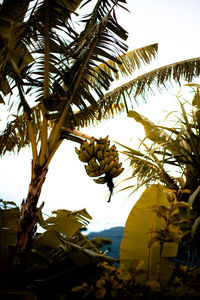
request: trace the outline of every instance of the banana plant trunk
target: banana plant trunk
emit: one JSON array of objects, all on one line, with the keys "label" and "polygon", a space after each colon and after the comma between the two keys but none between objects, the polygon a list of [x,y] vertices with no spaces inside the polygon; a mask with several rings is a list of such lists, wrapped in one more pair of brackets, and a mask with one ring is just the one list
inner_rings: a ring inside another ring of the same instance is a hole
[{"label": "banana plant trunk", "polygon": [[34,235],[36,231],[36,225],[38,221],[38,212],[44,207],[44,203],[38,208],[37,205],[40,195],[43,183],[44,183],[47,172],[47,169],[37,168],[34,177],[33,175],[30,183],[27,198],[26,200],[22,202],[21,216],[19,220],[19,225],[17,233],[17,238],[14,256],[12,262],[12,270],[16,273],[21,273],[22,268],[26,261],[27,255],[30,249],[31,244],[31,240]]}]

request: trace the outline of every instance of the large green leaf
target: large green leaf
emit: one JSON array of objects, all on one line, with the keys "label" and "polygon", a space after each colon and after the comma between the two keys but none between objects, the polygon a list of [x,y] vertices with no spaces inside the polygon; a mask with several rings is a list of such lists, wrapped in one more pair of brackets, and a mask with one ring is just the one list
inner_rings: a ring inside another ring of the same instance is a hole
[{"label": "large green leaf", "polygon": [[[160,185],[154,185],[149,187],[145,190],[140,198],[135,204],[128,217],[125,227],[124,235],[122,239],[120,250],[120,264],[129,269],[136,259],[144,261],[144,266],[143,266],[147,273],[146,279],[155,277],[157,273],[160,253],[160,244],[158,243],[151,246],[151,242],[156,237],[156,233],[152,232],[152,231],[165,228],[166,224],[164,219],[158,217],[155,211],[152,211],[152,207],[156,205],[168,207],[170,205],[168,195],[171,191],[165,187]],[[169,243],[164,243],[162,257],[176,257],[178,245],[174,242]],[[171,273],[169,263],[165,263],[162,259],[161,268],[161,280],[166,281]],[[145,280],[144,276],[143,274],[139,280]]]},{"label": "large green leaf", "polygon": [[48,270],[48,275],[52,273],[53,278],[58,278],[63,276],[67,276],[71,273],[72,269],[78,266],[83,266],[92,264],[102,260],[113,260],[110,258],[106,258],[87,237],[82,234],[79,229],[86,226],[91,218],[85,209],[72,212],[65,209],[54,211],[52,216],[44,220],[41,213],[38,214],[40,225],[46,230],[42,233],[38,233],[36,237],[33,240],[25,270],[27,274],[37,273],[39,277],[41,277],[44,282],[51,279],[51,275],[46,277],[46,273],[43,274],[39,271]]},{"label": "large green leaf", "polygon": [[137,112],[133,110],[132,110],[128,112],[128,117],[134,118],[135,120],[143,125],[145,132],[146,137],[156,143],[166,143],[170,138],[170,137],[165,131],[160,129],[160,128],[147,118]]},{"label": "large green leaf", "polygon": [[15,79],[18,78],[18,84],[21,80],[22,72],[24,76],[28,66],[33,60],[33,58],[29,52],[26,45],[18,38],[21,33],[20,26],[22,25],[29,6],[30,1],[24,1],[4,0],[0,7],[0,38],[1,42],[0,45],[0,62],[1,60],[0,69],[0,90],[5,95],[11,92],[12,88],[14,87],[13,80],[17,80]]},{"label": "large green leaf", "polygon": [[76,212],[72,212],[67,210],[60,210],[53,212],[56,216],[50,217],[46,220],[43,219],[41,214],[39,215],[40,221],[40,225],[45,229],[44,233],[38,235],[34,240],[32,245],[34,249],[39,249],[43,247],[58,249],[62,244],[62,240],[68,239],[72,239],[72,238],[80,228],[88,224],[88,219],[92,219],[85,209]]}]

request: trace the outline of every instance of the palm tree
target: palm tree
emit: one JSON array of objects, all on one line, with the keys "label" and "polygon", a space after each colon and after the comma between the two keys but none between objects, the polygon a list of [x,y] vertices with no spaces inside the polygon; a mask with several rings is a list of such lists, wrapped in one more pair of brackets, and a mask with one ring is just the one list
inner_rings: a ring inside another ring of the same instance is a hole
[{"label": "palm tree", "polygon": [[0,7],[0,53],[1,57],[0,74],[0,102],[5,103],[7,94],[12,96],[9,103],[17,105],[18,111],[0,135],[0,150],[1,156],[7,151],[19,150],[27,145],[31,145],[32,153],[32,175],[27,198],[22,204],[21,218],[18,230],[15,257],[13,261],[14,266],[21,265],[25,259],[38,218],[38,214],[42,209],[43,203],[38,209],[37,205],[43,183],[51,160],[65,138],[82,144],[84,138],[90,138],[83,135],[76,130],[95,120],[99,121],[106,117],[123,110],[125,105],[128,110],[127,95],[136,96],[153,87],[154,83],[158,86],[162,86],[172,78],[177,82],[182,78],[191,81],[193,77],[199,75],[199,58],[182,62],[162,68],[146,74],[106,94],[112,81],[120,78],[119,73],[126,75],[130,74],[144,63],[150,63],[157,53],[157,44],[141,48],[127,53],[127,47],[124,42],[128,36],[127,32],[116,22],[115,11],[118,6],[121,10],[126,2],[125,0],[101,0],[95,1],[93,10],[81,19],[80,24],[84,23],[84,28],[76,30],[77,15],[76,11],[78,7],[90,4],[91,1],[76,0],[72,1],[64,0],[17,1],[9,0],[4,0]]}]

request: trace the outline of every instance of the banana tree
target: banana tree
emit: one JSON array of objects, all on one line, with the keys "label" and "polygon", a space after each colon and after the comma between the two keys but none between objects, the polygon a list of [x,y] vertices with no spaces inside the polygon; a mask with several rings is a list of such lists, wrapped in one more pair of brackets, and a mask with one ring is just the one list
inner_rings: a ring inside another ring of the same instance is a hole
[{"label": "banana tree", "polygon": [[[91,1],[76,0],[72,1],[47,0],[35,1],[25,1],[4,0],[0,7],[0,54],[1,60],[0,71],[0,102],[7,103],[6,95],[11,95],[10,105],[17,103],[18,111],[0,135],[0,151],[2,155],[7,151],[19,150],[27,145],[31,145],[32,153],[32,175],[27,198],[22,204],[22,209],[17,238],[16,250],[13,262],[13,266],[21,265],[25,260],[38,218],[38,214],[41,210],[43,205],[38,208],[37,204],[50,162],[62,142],[66,139],[81,143],[86,138],[91,139],[76,130],[95,120],[99,121],[111,114],[124,110],[124,106],[128,107],[126,96],[130,95],[136,85],[136,96],[155,84],[162,85],[171,78],[178,80],[182,77],[190,81],[194,76],[199,75],[198,71],[199,59],[189,61],[165,67],[161,71],[157,70],[123,86],[112,92],[104,93],[110,89],[111,81],[120,79],[119,74],[128,75],[145,63],[150,63],[157,53],[157,44],[141,48],[127,53],[127,47],[124,42],[128,36],[127,32],[117,23],[116,14],[117,8],[122,10],[126,0],[99,0],[94,3],[94,8],[86,15],[78,19],[77,11],[78,7],[88,5]],[[77,20],[82,26],[76,28]]]},{"label": "banana tree", "polygon": [[[116,22],[115,11],[116,7],[121,7],[126,1],[97,1],[92,11],[81,20],[85,25],[77,32],[74,26],[77,15],[76,10],[80,4],[86,4],[91,1],[61,1],[51,0],[31,2],[5,0],[0,7],[1,49],[1,75],[0,79],[1,97],[1,102],[5,102],[2,97],[10,94],[18,98],[18,112],[1,134],[1,154],[30,145],[32,150],[32,175],[27,198],[22,204],[21,216],[17,236],[16,249],[13,261],[14,269],[25,261],[38,218],[38,214],[42,210],[43,203],[38,209],[37,205],[43,183],[47,173],[49,163],[64,139],[82,143],[85,138],[90,138],[76,131],[91,118],[101,119],[101,115],[106,111],[121,109],[120,103],[116,102],[114,108],[112,103],[107,106],[95,99],[103,98],[103,90],[108,90],[110,83],[119,75],[114,75],[119,71],[126,74],[131,72],[134,68],[134,57],[141,57],[143,61],[148,63],[157,54],[157,45],[153,45],[131,52],[127,57],[122,54],[127,51],[127,47],[123,42],[128,36],[126,31]],[[95,113],[98,108],[98,115]],[[75,111],[76,107],[79,111]]]}]

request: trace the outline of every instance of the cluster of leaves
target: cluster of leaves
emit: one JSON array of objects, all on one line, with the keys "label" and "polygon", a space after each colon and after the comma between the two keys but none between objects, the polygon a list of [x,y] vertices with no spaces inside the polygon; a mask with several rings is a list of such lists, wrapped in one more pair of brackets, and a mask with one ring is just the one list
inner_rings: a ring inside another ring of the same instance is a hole
[{"label": "cluster of leaves", "polygon": [[[14,202],[6,202],[1,199],[0,216],[0,235],[1,241],[0,245],[1,273],[1,277],[0,294],[8,296],[12,294],[23,297],[28,293],[38,295],[38,300],[44,296],[56,295],[60,289],[60,293],[69,291],[75,282],[80,283],[87,269],[91,272],[100,261],[113,260],[104,256],[80,231],[81,228],[85,228],[91,218],[85,209],[73,212],[65,210],[54,211],[52,216],[44,220],[41,213],[37,213],[40,225],[43,229],[43,233],[36,233],[31,242],[31,247],[24,267],[20,276],[13,275],[10,278],[11,266],[11,259],[15,247],[20,210]],[[17,292],[13,289],[17,287]]]},{"label": "cluster of leaves", "polygon": [[[171,195],[168,194],[169,204],[168,206],[162,205],[155,205],[151,207],[152,211],[156,213],[157,217],[160,218],[164,219],[165,223],[165,227],[157,230],[151,229],[149,233],[156,233],[155,237],[149,240],[149,247],[153,246],[156,243],[172,242],[173,241],[177,243],[180,243],[183,236],[188,233],[187,229],[188,229],[192,226],[189,226],[190,222],[189,218],[191,213],[187,213],[187,218],[183,216],[183,212],[180,213],[179,209],[192,209],[192,207],[186,202],[181,201],[177,201],[176,195],[172,191]],[[170,199],[170,196],[171,196],[172,199]]]},{"label": "cluster of leaves", "polygon": [[172,265],[174,273],[173,277],[168,285],[163,288],[156,279],[149,280],[142,284],[137,282],[136,277],[144,273],[143,266],[143,261],[135,260],[130,268],[128,269],[122,266],[118,269],[107,263],[99,263],[93,278],[85,276],[85,278],[81,285],[74,286],[70,292],[71,299],[124,299],[128,300],[163,299],[173,299],[171,300],[180,299],[199,299],[200,292],[199,285],[200,272],[199,268],[186,267],[180,264]]},{"label": "cluster of leaves", "polygon": [[[199,183],[200,173],[199,175],[200,157],[199,150],[200,128],[198,124],[199,120],[198,113],[200,107],[193,108],[188,112],[188,108],[184,108],[191,105],[188,103],[183,104],[179,97],[178,101],[180,105],[181,112],[176,112],[174,119],[174,126],[172,127],[160,126],[155,124],[147,118],[135,111],[129,111],[128,116],[134,118],[135,120],[143,125],[145,132],[145,139],[141,141],[140,147],[143,146],[144,151],[135,150],[125,146],[126,150],[122,152],[128,156],[133,171],[131,178],[137,177],[138,183],[136,189],[137,189],[143,185],[147,185],[154,182],[160,182],[173,189],[177,190],[180,188],[193,192],[198,187]],[[180,174],[180,178],[177,178],[172,175],[174,170]],[[199,97],[198,90],[195,94],[195,99]],[[172,171],[169,172],[169,166]]]},{"label": "cluster of leaves", "polygon": [[96,247],[101,248],[105,245],[109,245],[112,244],[112,240],[108,238],[96,237],[97,238],[93,238],[91,241]]},{"label": "cluster of leaves", "polygon": [[137,265],[136,270],[131,269],[129,270],[124,269],[123,267],[118,269],[117,268],[105,262],[97,264],[100,271],[100,273],[98,278],[92,282],[88,282],[84,281],[80,286],[76,286],[72,288],[72,293],[77,294],[80,298],[87,299],[130,299],[131,295],[135,294],[137,300],[137,293],[140,300],[142,293],[142,287],[138,286],[136,288],[135,281],[135,276],[141,272],[142,272],[140,261]]}]

